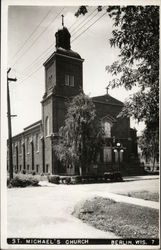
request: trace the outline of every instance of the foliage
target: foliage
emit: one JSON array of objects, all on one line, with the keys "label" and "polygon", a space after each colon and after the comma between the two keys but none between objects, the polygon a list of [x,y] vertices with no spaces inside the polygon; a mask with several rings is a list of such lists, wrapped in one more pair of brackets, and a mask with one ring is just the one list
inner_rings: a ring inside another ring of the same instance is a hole
[{"label": "foliage", "polygon": [[70,184],[71,182],[71,176],[61,176],[60,179],[61,183],[66,184]]},{"label": "foliage", "polygon": [[58,144],[54,147],[57,158],[66,166],[73,165],[79,168],[80,175],[84,174],[88,165],[97,160],[97,156],[101,146],[103,142],[102,136],[103,132],[102,129],[101,124],[96,118],[95,107],[91,99],[87,96],[81,93],[81,94],[73,98],[70,104],[68,104],[68,108],[64,126],[60,128],[59,133],[59,137]]},{"label": "foliage", "polygon": [[48,175],[48,180],[50,183],[59,184],[60,178],[58,175]]},{"label": "foliage", "polygon": [[133,115],[133,117],[139,121],[145,121],[145,124],[148,125],[155,122],[158,127],[159,115],[159,10],[158,6],[128,6],[124,7],[116,6],[112,6],[107,9],[110,17],[113,18],[116,29],[113,30],[111,39],[110,40],[111,46],[116,46],[120,48],[119,60],[115,62],[110,66],[106,67],[107,71],[114,76],[118,75],[120,78],[114,78],[110,83],[111,87],[123,86],[127,89],[131,89],[134,85],[139,87],[139,91],[132,96],[129,101],[126,102],[123,110],[122,115],[129,116]]},{"label": "foliage", "polygon": [[[84,14],[88,13],[88,6],[80,6],[77,11],[76,10],[75,16],[78,17],[81,15],[86,15]],[[97,8],[98,12],[102,11],[102,6],[98,6]]]},{"label": "foliage", "polygon": [[82,177],[78,175],[79,176],[72,176],[71,179],[71,183],[74,184],[81,183],[82,179]]},{"label": "foliage", "polygon": [[143,133],[142,135],[139,139],[139,145],[142,151],[142,155],[147,159],[145,160],[153,160],[153,167],[154,169],[155,162],[159,157],[159,129],[153,129],[153,131],[150,127],[150,129],[146,128]]},{"label": "foliage", "polygon": [[11,181],[7,181],[8,186],[11,187],[21,187],[34,186],[38,186],[39,181],[35,178],[31,176],[25,175],[16,175]]},{"label": "foliage", "polygon": [[76,13],[75,14],[76,18],[77,17],[82,14],[83,15],[85,15],[88,11],[87,12],[87,7],[85,6],[80,6]]}]

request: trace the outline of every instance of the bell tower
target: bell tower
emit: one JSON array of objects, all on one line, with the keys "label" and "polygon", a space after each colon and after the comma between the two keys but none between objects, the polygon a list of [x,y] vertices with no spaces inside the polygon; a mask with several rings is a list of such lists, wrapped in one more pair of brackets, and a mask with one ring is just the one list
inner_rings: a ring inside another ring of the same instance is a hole
[{"label": "bell tower", "polygon": [[71,49],[71,44],[70,40],[71,36],[68,30],[64,25],[64,18],[62,15],[62,28],[57,31],[55,35],[56,41],[55,45],[56,49],[54,53],[44,62],[45,74],[45,92],[42,101],[42,117],[44,141],[46,150],[45,155],[45,161],[49,168],[49,170],[51,166],[52,172],[56,172],[53,169],[55,164],[53,159],[50,159],[52,154],[47,153],[52,149],[51,139],[49,139],[58,133],[60,127],[64,125],[65,117],[67,111],[66,108],[66,102],[83,91],[83,60],[79,54]]},{"label": "bell tower", "polygon": [[44,64],[45,70],[45,92],[44,99],[48,95],[52,93],[61,95],[65,97],[74,96],[78,94],[82,91],[83,87],[83,67],[82,65],[84,60],[81,57],[78,53],[71,50],[71,45],[70,40],[71,36],[67,28],[63,26],[63,28],[58,30],[55,35],[56,39],[56,51],[46,60]]}]

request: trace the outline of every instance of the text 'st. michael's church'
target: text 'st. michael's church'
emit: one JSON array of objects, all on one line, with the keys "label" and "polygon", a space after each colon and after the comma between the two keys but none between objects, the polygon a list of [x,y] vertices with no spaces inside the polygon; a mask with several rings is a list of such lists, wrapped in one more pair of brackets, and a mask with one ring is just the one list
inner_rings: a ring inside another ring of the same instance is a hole
[{"label": "text 'st. michael's church'", "polygon": [[[19,172],[34,173],[48,173],[66,175],[72,175],[79,174],[74,166],[62,166],[54,154],[53,149],[53,145],[56,144],[59,128],[64,125],[64,123],[66,112],[66,106],[65,104],[68,98],[71,98],[79,94],[83,89],[83,60],[79,54],[71,50],[70,40],[71,36],[67,28],[64,27],[56,32],[56,51],[44,62],[45,76],[45,92],[41,101],[42,107],[42,120],[36,122],[28,127],[24,128],[23,132],[17,135],[12,138],[13,144],[13,159],[14,171]],[[111,166],[117,165],[118,160],[126,165],[137,158],[137,150],[136,131],[130,128],[130,118],[119,118],[117,117],[123,107],[123,103],[109,95],[107,91],[106,95],[93,97],[92,100],[95,104],[97,116],[101,119],[105,132],[105,142],[104,146],[100,151],[100,156],[97,163],[90,167],[88,170],[90,174],[100,174],[108,171]],[[119,156],[118,151],[113,149],[117,142],[126,149],[121,151]]]}]

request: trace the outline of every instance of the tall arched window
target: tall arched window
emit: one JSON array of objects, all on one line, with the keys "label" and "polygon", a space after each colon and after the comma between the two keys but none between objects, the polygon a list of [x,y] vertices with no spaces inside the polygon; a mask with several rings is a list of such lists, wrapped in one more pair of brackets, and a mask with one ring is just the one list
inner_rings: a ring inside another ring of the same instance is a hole
[{"label": "tall arched window", "polygon": [[26,149],[28,155],[29,153],[29,137],[27,137],[26,140]]},{"label": "tall arched window", "polygon": [[22,151],[22,141],[20,139],[19,144],[19,152],[21,155]]},{"label": "tall arched window", "polygon": [[105,137],[111,137],[111,124],[109,122],[105,121],[104,123],[104,127]]},{"label": "tall arched window", "polygon": [[47,115],[45,122],[45,135],[48,136],[49,134],[49,117]]},{"label": "tall arched window", "polygon": [[40,151],[39,150],[39,134],[36,134],[35,143],[36,152]]}]

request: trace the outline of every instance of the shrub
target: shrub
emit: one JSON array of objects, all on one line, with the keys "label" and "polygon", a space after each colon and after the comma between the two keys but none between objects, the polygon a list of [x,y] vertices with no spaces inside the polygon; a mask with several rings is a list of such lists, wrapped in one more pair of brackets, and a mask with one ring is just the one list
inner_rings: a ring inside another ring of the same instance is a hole
[{"label": "shrub", "polygon": [[10,180],[8,176],[7,178],[7,186],[9,186],[10,182]]},{"label": "shrub", "polygon": [[70,184],[71,182],[71,177],[65,177],[64,181],[66,181],[63,183],[67,184]]},{"label": "shrub", "polygon": [[123,181],[123,180],[122,176],[120,172],[116,172],[112,175],[114,175],[114,180],[117,181]]},{"label": "shrub", "polygon": [[16,176],[10,181],[9,180],[8,186],[15,187],[21,187],[34,186],[38,186],[39,181],[35,178],[31,176],[25,175],[27,176],[18,175]]},{"label": "shrub", "polygon": [[80,176],[72,176],[71,179],[71,183],[74,184],[81,183],[82,181],[82,177]]},{"label": "shrub", "polygon": [[48,175],[48,180],[50,183],[59,184],[60,178],[58,175]]},{"label": "shrub", "polygon": [[33,169],[32,174],[33,175],[37,174],[36,173]]},{"label": "shrub", "polygon": [[61,183],[68,184],[72,183],[71,182],[71,177],[69,176],[61,176],[60,179]]},{"label": "shrub", "polygon": [[120,172],[112,172],[114,173],[109,172],[105,172],[104,175],[105,180],[108,181],[106,180],[117,181],[122,181],[122,179],[123,181],[122,176]]}]

